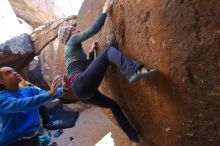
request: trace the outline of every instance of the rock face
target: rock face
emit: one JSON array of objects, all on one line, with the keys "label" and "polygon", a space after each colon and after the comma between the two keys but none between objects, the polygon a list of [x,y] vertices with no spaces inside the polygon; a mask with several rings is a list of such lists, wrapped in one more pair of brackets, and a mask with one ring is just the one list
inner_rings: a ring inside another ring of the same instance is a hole
[{"label": "rock face", "polygon": [[[44,89],[49,89],[48,84],[44,81],[39,81],[43,78],[41,74],[41,70],[39,70],[40,65],[40,61],[32,61],[35,55],[39,55],[44,48],[44,52],[41,56],[48,55],[44,58],[40,58],[46,62],[42,62],[42,70],[45,79],[50,83],[51,83],[55,76],[61,74],[65,72],[65,68],[63,56],[59,56],[57,51],[63,52],[62,47],[58,46],[62,49],[59,49],[53,41],[57,38],[57,34],[59,26],[64,23],[76,24],[77,16],[73,16],[63,19],[59,19],[59,20],[48,23],[40,27],[33,32],[29,35],[27,34],[23,34],[19,36],[13,38],[9,40],[4,43],[0,44],[0,60],[1,58],[0,65],[3,66],[9,66],[15,68],[17,72],[22,72],[24,78],[29,80],[32,83]],[[60,70],[58,70],[57,66],[61,66]],[[53,57],[59,59],[54,61]],[[24,67],[29,65],[29,69]],[[51,72],[46,72],[50,69]],[[49,62],[50,66],[47,66]],[[55,72],[56,68],[58,72]],[[48,58],[51,54],[52,56]]]},{"label": "rock face", "polygon": [[[114,32],[118,43],[118,49],[124,53],[128,57],[138,60],[147,67],[157,69],[161,72],[160,76],[154,79],[146,79],[134,85],[129,85],[127,80],[120,73],[115,66],[111,66],[108,71],[101,86],[101,91],[118,101],[141,134],[144,141],[143,146],[150,145],[164,145],[168,146],[181,145],[193,146],[196,145],[218,145],[220,141],[220,119],[219,121],[220,114],[219,110],[220,102],[220,86],[219,82],[220,78],[220,27],[220,19],[218,18],[220,15],[219,2],[215,0],[205,1],[198,1],[194,0],[190,1],[182,0],[173,1],[169,0],[129,0],[125,1],[116,1],[102,31],[92,39],[90,39],[83,44],[86,49],[92,41],[99,39],[102,48],[105,48],[105,38],[109,33]],[[83,30],[96,20],[102,9],[104,1],[85,0],[78,16],[78,27]]]},{"label": "rock face", "polygon": [[13,1],[15,0],[9,0],[10,3],[13,9],[16,14],[16,16],[24,20],[25,21],[34,28],[36,28],[55,19],[56,18],[54,14],[53,16],[51,12],[50,15],[49,15],[40,9],[35,6],[32,2],[25,0],[19,0]]},{"label": "rock face", "polygon": [[35,57],[29,64],[27,70],[27,80],[31,83],[37,86],[42,89],[49,90],[50,88],[48,84],[43,77],[42,70],[42,64],[39,58],[37,57]]},{"label": "rock face", "polygon": [[8,66],[12,66],[19,71],[20,71],[26,66],[27,66],[32,59],[34,55],[34,49],[32,45],[32,42],[28,34],[22,34],[22,35],[15,37],[14,37],[11,39],[2,44],[0,44],[0,59],[1,57],[0,65]]},{"label": "rock face", "polygon": [[31,3],[39,10],[39,9],[43,12],[50,16],[50,17],[59,18],[63,18],[72,15],[77,15],[78,9],[78,7],[83,0],[77,0],[77,2],[70,0],[64,0],[66,1],[60,0],[24,0],[28,3],[32,2]]},{"label": "rock face", "polygon": [[[54,39],[57,37],[57,33],[60,23],[67,22],[71,24],[76,24],[77,16],[70,16],[67,18],[54,21],[54,19],[60,17],[61,14],[65,15],[64,11],[66,10],[59,9],[58,3],[62,2],[59,0],[19,0],[15,1],[13,0],[9,0],[9,1],[13,8],[17,16],[23,19],[31,25],[35,29],[30,35],[33,45],[35,55],[39,56],[42,63],[42,72],[45,80],[50,84],[55,77],[55,76],[62,74],[66,72],[64,63],[64,59],[63,50],[64,46],[59,46],[58,42]],[[68,3],[68,8],[74,5],[70,1],[66,1],[62,4],[67,5]],[[37,84],[42,87],[42,83]],[[43,88],[46,89],[48,88]]]},{"label": "rock face", "polygon": [[34,30],[30,35],[30,37],[33,43],[34,51],[36,55],[39,55],[44,48],[50,43],[57,38],[58,35],[57,35],[59,28],[59,26],[63,24],[63,23],[76,24],[76,22],[77,16],[70,16],[70,17],[57,20],[58,21],[53,21],[44,25],[41,26]]},{"label": "rock face", "polygon": [[[220,103],[220,86],[219,82],[220,78],[220,27],[220,15],[219,2],[215,0],[204,1],[168,0],[116,0],[113,8],[101,32],[84,43],[84,47],[88,50],[89,46],[93,40],[99,40],[102,50],[106,45],[106,37],[110,34],[115,34],[119,50],[129,57],[138,60],[147,67],[159,69],[161,75],[153,79],[146,79],[134,85],[130,85],[127,81],[115,66],[110,66],[104,79],[100,89],[107,95],[118,101],[127,114],[129,118],[138,130],[143,140],[142,146],[150,145],[157,145],[174,146],[183,145],[187,146],[204,145],[219,145],[220,141],[220,113],[219,109]],[[46,49],[42,50],[50,41],[56,38],[56,31],[51,31],[51,33],[44,33],[49,37],[42,37],[41,30],[38,34],[34,32],[32,37],[33,45],[36,51],[40,56],[43,66],[44,78],[50,82],[55,75],[65,72],[65,67],[63,61],[63,45],[56,48],[53,47],[53,43]],[[89,0],[85,0],[79,13],[78,22],[79,29],[83,30],[94,22],[102,10],[104,1]],[[42,24],[42,20],[32,25]],[[33,36],[37,34],[37,37]]]},{"label": "rock face", "polygon": [[53,21],[53,20],[65,17],[72,15],[76,15],[78,13],[74,12],[76,11],[75,7],[76,3],[71,0],[64,0],[66,1],[58,0],[9,0],[10,3],[13,9],[16,14],[16,16],[24,20],[34,28],[36,28],[49,22]]},{"label": "rock face", "polygon": [[52,83],[53,79],[58,75],[62,75],[66,72],[66,68],[64,62],[64,45],[59,43],[56,38],[57,38],[57,33],[59,29],[59,26],[64,23],[74,24],[76,25],[77,16],[73,16],[63,19],[61,19],[52,23],[45,25],[37,30],[31,34],[31,36],[35,50],[35,54],[38,55],[42,63],[42,71],[44,78],[48,83]]}]

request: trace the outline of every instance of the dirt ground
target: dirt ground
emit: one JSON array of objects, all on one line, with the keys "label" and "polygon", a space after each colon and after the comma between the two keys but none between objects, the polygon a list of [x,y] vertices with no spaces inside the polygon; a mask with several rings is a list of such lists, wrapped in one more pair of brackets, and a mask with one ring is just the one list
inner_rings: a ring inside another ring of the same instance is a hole
[{"label": "dirt ground", "polygon": [[[110,120],[108,118],[101,110],[100,108],[94,107],[87,107],[84,109],[79,105],[72,105],[74,104],[68,106],[75,111],[81,111],[78,119],[74,127],[68,129],[64,129],[62,135],[56,138],[53,135],[56,130],[51,132],[52,133],[52,139],[51,143],[56,142],[58,146],[139,146],[135,143],[130,142],[126,135],[125,135],[121,129]],[[70,140],[70,138],[71,137],[74,139]]]}]

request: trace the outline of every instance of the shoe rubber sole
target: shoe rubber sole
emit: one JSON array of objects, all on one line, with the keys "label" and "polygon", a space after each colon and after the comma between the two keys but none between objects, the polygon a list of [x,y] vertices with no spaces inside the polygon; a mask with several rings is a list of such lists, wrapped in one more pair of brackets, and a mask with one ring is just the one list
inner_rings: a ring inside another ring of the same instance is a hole
[{"label": "shoe rubber sole", "polygon": [[158,75],[159,75],[159,71],[155,70],[152,70],[147,73],[142,75],[137,76],[134,78],[129,79],[129,83],[133,84],[137,82],[142,79],[147,78],[152,78]]}]

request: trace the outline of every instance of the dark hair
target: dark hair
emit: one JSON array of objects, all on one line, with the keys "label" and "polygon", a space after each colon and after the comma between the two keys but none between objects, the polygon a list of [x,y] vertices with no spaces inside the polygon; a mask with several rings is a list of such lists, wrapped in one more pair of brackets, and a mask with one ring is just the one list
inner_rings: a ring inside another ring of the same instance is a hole
[{"label": "dark hair", "polygon": [[5,89],[5,86],[0,84],[0,91]]},{"label": "dark hair", "polygon": [[[0,85],[0,91],[6,88],[5,87],[5,86],[1,84]],[[0,79],[2,79],[1,73],[0,75]]]},{"label": "dark hair", "polygon": [[[0,91],[6,88],[5,87],[5,86],[1,84],[0,85]],[[3,79],[1,73],[0,71],[0,79]],[[0,70],[2,67],[1,65]]]}]

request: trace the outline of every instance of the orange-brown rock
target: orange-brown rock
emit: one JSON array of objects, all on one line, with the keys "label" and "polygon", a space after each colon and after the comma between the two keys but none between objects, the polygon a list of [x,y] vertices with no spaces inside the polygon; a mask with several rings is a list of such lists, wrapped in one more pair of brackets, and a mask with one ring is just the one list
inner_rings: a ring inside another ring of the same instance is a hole
[{"label": "orange-brown rock", "polygon": [[[220,15],[219,2],[215,0],[203,1],[198,1],[194,0],[190,1],[182,0],[173,1],[169,0],[115,0],[115,3],[102,31],[93,38],[83,44],[87,49],[92,41],[99,39],[102,47],[105,47],[105,38],[111,31],[115,32],[119,47],[118,49],[129,57],[139,61],[148,67],[157,69],[161,72],[160,76],[154,79],[146,79],[134,85],[130,85],[123,75],[121,75],[115,66],[111,66],[108,70],[100,89],[106,94],[118,101],[128,115],[139,131],[144,141],[142,146],[151,145],[149,146],[158,145],[170,146],[185,145],[189,146],[200,145],[218,145],[220,141],[220,119],[219,121],[220,113],[219,109],[220,103],[220,56],[219,58],[220,50],[220,21],[219,17]],[[104,1],[89,0],[85,0],[78,16],[78,25],[81,31],[92,24],[101,12]]]},{"label": "orange-brown rock", "polygon": [[17,17],[23,19],[25,21],[34,28],[36,28],[53,20],[56,18],[54,15],[49,15],[45,12],[38,8],[33,2],[25,0],[9,0],[10,3],[13,9],[16,14]]},{"label": "orange-brown rock", "polygon": [[[44,25],[33,31],[30,35],[26,34],[21,35],[13,38],[9,40],[4,43],[0,44],[0,60],[1,58],[0,65],[3,66],[10,66],[14,68],[19,72],[23,71],[22,73],[25,79],[29,79],[32,81],[42,78],[39,71],[38,72],[39,74],[32,75],[36,78],[31,77],[30,73],[33,72],[37,73],[37,71],[33,69],[40,64],[32,62],[29,66],[29,64],[35,55],[39,55],[44,48],[44,52],[49,54],[44,58],[45,53],[42,53],[42,70],[45,80],[46,78],[49,84],[53,80],[56,75],[61,74],[65,72],[65,68],[63,56],[59,56],[59,54],[62,55],[63,53],[62,47],[58,47],[61,49],[57,49],[56,43],[52,42],[57,38],[57,33],[60,25],[67,22],[70,24],[76,24],[77,16],[70,16],[70,17],[51,22]],[[48,89],[48,85],[38,80],[38,83],[34,83],[37,85],[44,88],[44,89]],[[24,69],[24,67],[28,67],[32,69]],[[55,57],[59,60],[54,60]],[[61,66],[60,70],[57,69]],[[50,68],[50,72],[46,72],[49,70]]]},{"label": "orange-brown rock", "polygon": [[[122,51],[128,57],[138,60],[146,66],[157,69],[161,72],[160,76],[154,79],[146,79],[134,85],[130,85],[127,81],[114,66],[111,66],[107,72],[100,89],[107,95],[117,100],[128,115],[131,120],[139,131],[143,140],[142,146],[150,145],[163,146],[174,146],[183,145],[187,146],[204,145],[219,145],[220,141],[220,113],[219,109],[220,103],[220,86],[219,82],[220,78],[220,27],[220,15],[219,2],[215,0],[204,1],[190,0],[192,1],[180,0],[175,1],[169,0],[115,0],[115,3],[102,31],[98,34],[84,43],[84,47],[88,49],[92,41],[98,39],[102,48],[106,45],[105,39],[108,34],[114,32],[118,43],[118,49]],[[42,41],[42,43],[37,43],[38,51],[42,56],[43,68],[42,72],[45,74],[45,78],[49,81],[56,75],[65,72],[65,67],[63,63],[63,53],[62,46],[58,48],[54,49],[53,45],[41,52],[42,48],[49,42]],[[102,10],[104,1],[89,0],[85,0],[79,13],[78,24],[80,30],[83,30],[94,22]],[[51,40],[50,36],[47,40]]]},{"label": "orange-brown rock", "polygon": [[64,62],[64,45],[59,43],[57,39],[57,33],[59,29],[59,26],[64,23],[68,23],[74,25],[76,25],[77,16],[73,16],[63,19],[61,19],[52,23],[50,23],[37,30],[31,34],[31,37],[33,41],[33,45],[35,49],[35,54],[39,56],[42,63],[42,71],[44,78],[48,83],[52,83],[53,79],[58,75],[62,75],[62,74],[66,73],[66,68]]},{"label": "orange-brown rock", "polygon": [[72,24],[76,24],[76,22],[77,16],[71,16],[67,18],[59,19],[59,20],[48,23],[40,27],[39,27],[33,31],[30,35],[31,39],[32,40],[34,49],[35,55],[39,55],[44,48],[50,43],[57,38],[58,35],[57,35],[59,28],[60,25],[64,23],[68,23],[74,25]]}]

